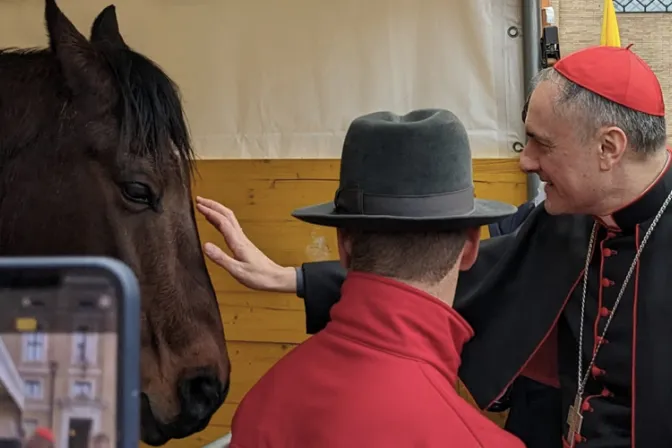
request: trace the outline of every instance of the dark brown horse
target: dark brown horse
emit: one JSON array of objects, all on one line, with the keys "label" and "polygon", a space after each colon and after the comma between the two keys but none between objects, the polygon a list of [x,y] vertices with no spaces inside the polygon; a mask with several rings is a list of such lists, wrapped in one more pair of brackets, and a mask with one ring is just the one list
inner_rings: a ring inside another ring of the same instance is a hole
[{"label": "dark brown horse", "polygon": [[216,298],[202,255],[191,200],[192,149],[177,88],[167,75],[151,61],[129,48],[120,35],[113,5],[103,10],[93,23],[89,41],[79,32],[52,0],[46,0],[46,23],[50,44],[48,49],[8,50],[0,51],[0,254],[5,255],[105,255],[123,260],[136,272],[142,288],[142,435],[142,440],[154,446],[201,431],[225,399],[229,384],[229,360]]}]

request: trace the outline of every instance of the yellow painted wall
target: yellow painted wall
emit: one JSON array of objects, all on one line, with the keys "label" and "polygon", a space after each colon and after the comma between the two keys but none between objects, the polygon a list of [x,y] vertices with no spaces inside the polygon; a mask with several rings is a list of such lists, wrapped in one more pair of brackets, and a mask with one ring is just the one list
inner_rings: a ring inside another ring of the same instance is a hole
[{"label": "yellow painted wall", "polygon": [[[249,238],[264,252],[281,265],[299,266],[302,262],[337,259],[337,249],[334,231],[297,221],[289,215],[294,208],[332,199],[338,183],[339,160],[292,160],[209,160],[199,161],[194,193],[217,200],[234,210]],[[240,285],[223,270],[209,263],[208,267],[219,299],[232,365],[232,382],[229,397],[206,430],[187,439],[172,442],[168,446],[199,447],[220,437],[229,431],[230,422],[237,405],[244,395],[273,364],[297,344],[306,339],[303,302],[294,295],[262,293],[251,291]],[[518,205],[526,200],[526,176],[518,170],[517,159],[483,159],[474,161],[474,177],[477,197],[495,199]],[[203,241],[211,241],[223,246],[223,240],[215,230],[199,216],[198,226]],[[501,421],[501,415],[492,417]]]}]

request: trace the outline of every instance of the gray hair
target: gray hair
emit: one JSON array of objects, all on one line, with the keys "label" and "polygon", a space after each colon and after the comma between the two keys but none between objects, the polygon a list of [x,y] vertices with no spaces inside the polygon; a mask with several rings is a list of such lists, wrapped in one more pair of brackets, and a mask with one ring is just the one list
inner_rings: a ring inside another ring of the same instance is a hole
[{"label": "gray hair", "polygon": [[629,145],[634,152],[644,155],[652,154],[665,147],[667,142],[665,118],[644,113],[623,106],[590,91],[572,82],[551,67],[540,71],[533,80],[533,87],[544,81],[556,82],[561,89],[555,105],[565,111],[570,107],[578,114],[585,132],[584,137],[591,135],[599,128],[605,126],[616,126],[623,130],[628,139]]}]

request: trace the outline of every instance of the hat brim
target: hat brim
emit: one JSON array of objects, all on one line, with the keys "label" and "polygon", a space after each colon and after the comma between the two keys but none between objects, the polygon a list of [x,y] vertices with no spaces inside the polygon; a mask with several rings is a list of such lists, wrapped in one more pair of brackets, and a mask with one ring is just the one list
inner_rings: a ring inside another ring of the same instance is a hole
[{"label": "hat brim", "polygon": [[297,209],[292,212],[292,216],[302,221],[321,226],[351,228],[373,231],[377,230],[388,231],[445,231],[458,230],[477,227],[497,222],[516,213],[517,207],[503,202],[475,198],[475,208],[468,214],[425,217],[405,217],[382,215],[359,215],[336,213],[333,201]]}]

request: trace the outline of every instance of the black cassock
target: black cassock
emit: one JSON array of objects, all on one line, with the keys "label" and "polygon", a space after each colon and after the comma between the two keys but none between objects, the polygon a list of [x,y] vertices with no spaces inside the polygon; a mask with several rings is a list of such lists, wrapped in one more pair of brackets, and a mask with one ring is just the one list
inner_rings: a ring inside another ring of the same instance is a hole
[{"label": "black cassock", "polygon": [[[538,206],[516,233],[482,241],[478,260],[472,269],[461,274],[454,306],[475,329],[475,337],[464,347],[460,377],[480,407],[485,409],[503,394],[516,377],[523,375],[546,382],[554,380],[562,393],[546,397],[562,396],[561,403],[554,404],[563,412],[548,412],[544,431],[552,427],[551,442],[542,443],[524,440],[530,448],[548,448],[562,445],[561,440],[567,430],[566,418],[577,389],[578,347],[583,272],[590,235],[595,219],[588,216],[551,216]],[[605,336],[583,396],[583,423],[579,448],[622,447],[656,448],[672,445],[672,429],[668,415],[672,399],[672,263],[665,260],[672,255],[672,209],[670,205],[651,235]],[[582,376],[591,360],[597,337],[601,334],[625,277],[643,237],[672,188],[672,170],[668,169],[661,179],[636,201],[611,215],[621,230],[615,231],[599,225],[589,271],[584,322]],[[305,263],[301,269],[299,294],[305,301],[307,333],[314,334],[327,325],[331,306],[338,300],[345,272],[337,262]]]}]

